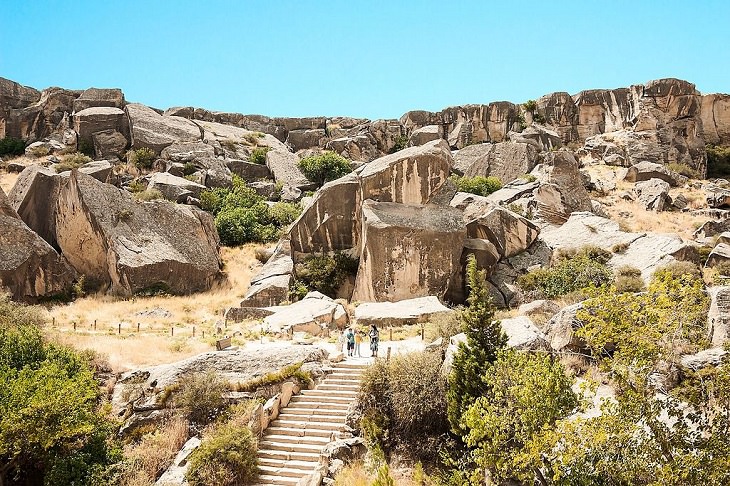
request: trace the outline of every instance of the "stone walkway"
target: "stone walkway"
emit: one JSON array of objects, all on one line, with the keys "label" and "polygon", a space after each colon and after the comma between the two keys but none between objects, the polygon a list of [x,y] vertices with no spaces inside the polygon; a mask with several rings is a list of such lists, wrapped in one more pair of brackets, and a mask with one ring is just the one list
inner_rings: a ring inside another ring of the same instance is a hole
[{"label": "stone walkway", "polygon": [[305,390],[293,397],[288,405],[270,425],[259,442],[258,459],[260,475],[258,485],[296,485],[301,478],[314,472],[320,460],[320,454],[325,446],[343,432],[348,408],[354,401],[359,390],[361,373],[373,361],[368,358],[348,358],[348,360],[334,365],[333,372],[327,375],[325,379],[312,390]]}]

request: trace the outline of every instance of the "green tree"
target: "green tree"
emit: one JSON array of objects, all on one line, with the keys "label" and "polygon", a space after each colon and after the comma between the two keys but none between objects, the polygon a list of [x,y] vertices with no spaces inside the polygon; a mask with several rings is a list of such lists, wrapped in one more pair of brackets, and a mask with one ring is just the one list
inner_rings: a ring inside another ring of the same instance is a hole
[{"label": "green tree", "polygon": [[571,388],[572,381],[565,373],[563,366],[551,356],[543,354],[535,354],[510,350],[501,350],[494,364],[490,366],[482,378],[489,388],[464,414],[463,420],[468,431],[466,438],[467,445],[475,448],[476,461],[496,483],[512,479],[529,483],[537,476],[544,485],[546,480],[541,475],[540,468],[529,463],[525,464],[522,455],[525,448],[545,427],[550,426],[576,409],[579,401]]},{"label": "green tree", "polygon": [[466,309],[461,312],[460,319],[467,339],[465,343],[461,343],[454,356],[451,374],[449,379],[448,402],[448,419],[454,432],[463,434],[464,430],[461,423],[462,415],[477,399],[486,393],[488,385],[481,379],[489,365],[496,360],[498,351],[506,346],[507,338],[502,330],[500,322],[494,319],[495,309],[488,289],[484,270],[478,270],[475,256],[470,255],[467,262],[466,271],[467,288],[469,292]]},{"label": "green tree", "polygon": [[341,156],[331,151],[327,151],[319,155],[307,157],[299,161],[298,166],[306,178],[320,186],[329,181],[337,179],[351,172],[353,172],[348,160]]}]

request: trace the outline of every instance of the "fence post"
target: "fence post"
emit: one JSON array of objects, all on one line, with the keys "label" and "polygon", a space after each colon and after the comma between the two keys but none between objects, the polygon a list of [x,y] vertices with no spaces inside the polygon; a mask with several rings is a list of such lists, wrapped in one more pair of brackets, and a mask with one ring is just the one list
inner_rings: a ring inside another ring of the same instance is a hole
[{"label": "fence post", "polygon": [[387,349],[386,361],[388,361],[390,360],[391,352],[391,348],[390,345]]},{"label": "fence post", "polygon": [[73,321],[73,329],[75,333],[76,330],[76,323],[77,322]]},{"label": "fence post", "polygon": [[192,331],[192,337],[195,337],[195,333],[196,331],[195,326],[193,326]]},{"label": "fence post", "polygon": [[118,335],[122,334],[121,333],[121,323],[122,322],[118,323]]},{"label": "fence post", "polygon": [[138,321],[137,326],[137,333],[141,332],[140,331],[140,324]]},{"label": "fence post", "polygon": [[93,326],[94,331],[98,330],[97,329],[97,321],[95,318]]},{"label": "fence post", "polygon": [[171,327],[171,336],[174,336],[174,327]]}]

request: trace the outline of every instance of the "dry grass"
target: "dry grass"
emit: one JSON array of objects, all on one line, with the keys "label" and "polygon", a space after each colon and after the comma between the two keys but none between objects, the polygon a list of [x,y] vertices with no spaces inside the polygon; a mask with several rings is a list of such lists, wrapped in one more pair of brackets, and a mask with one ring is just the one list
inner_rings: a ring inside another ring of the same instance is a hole
[{"label": "dry grass", "polygon": [[180,417],[174,417],[158,429],[157,431],[144,435],[138,444],[127,445],[124,450],[124,455],[131,465],[131,470],[125,472],[122,478],[122,486],[146,486],[153,485],[159,475],[169,467],[177,453],[188,439],[188,422]]},{"label": "dry grass", "polygon": [[[251,278],[261,266],[254,256],[257,245],[248,245],[238,248],[222,248],[221,252],[228,279],[208,292],[185,296],[166,296],[140,297],[129,300],[120,300],[114,297],[98,294],[79,299],[67,305],[59,305],[50,309],[50,317],[55,319],[55,327],[49,325],[48,332],[53,338],[79,349],[92,349],[107,356],[116,371],[174,361],[211,349],[217,328],[223,327],[224,312],[229,307],[238,305],[246,290]],[[243,323],[226,330],[229,335],[237,329],[246,334],[251,323]],[[118,335],[118,326],[121,322],[122,328]],[[92,328],[96,320],[96,331]],[[141,330],[137,334],[137,323]],[[196,333],[193,338],[193,327]]]},{"label": "dry grass", "polygon": [[[611,219],[618,222],[624,230],[633,232],[674,233],[685,239],[692,239],[692,233],[708,218],[699,216],[694,216],[688,212],[668,211],[662,212],[646,211],[638,202],[622,200],[616,194],[599,199]],[[687,191],[683,191],[689,200],[698,204]]]},{"label": "dry grass", "polygon": [[0,187],[6,194],[10,192],[18,178],[19,174],[17,173],[8,172],[4,169],[0,169]]},{"label": "dry grass", "polygon": [[[368,486],[372,484],[375,479],[375,474],[370,473],[362,461],[358,461],[351,464],[347,465],[336,475],[334,485],[337,486]],[[431,486],[437,484],[434,480],[430,478],[421,471],[417,471],[416,468],[406,467],[400,465],[396,468],[392,463],[390,466],[390,475],[397,486]]]},{"label": "dry grass", "polygon": [[369,486],[373,478],[366,470],[362,462],[355,462],[344,467],[336,476],[334,484],[336,486]]}]

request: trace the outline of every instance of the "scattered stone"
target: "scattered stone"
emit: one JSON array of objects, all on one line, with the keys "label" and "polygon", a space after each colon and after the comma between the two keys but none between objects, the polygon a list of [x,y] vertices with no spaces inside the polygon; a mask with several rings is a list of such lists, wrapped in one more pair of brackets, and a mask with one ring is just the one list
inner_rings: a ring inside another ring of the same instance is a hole
[{"label": "scattered stone", "polygon": [[638,200],[644,208],[644,209],[659,212],[668,207],[671,200],[668,193],[670,184],[660,179],[653,178],[651,179],[637,182],[634,189],[637,195]]},{"label": "scattered stone", "polygon": [[535,325],[529,317],[522,316],[511,318],[501,320],[502,328],[508,338],[507,346],[519,350],[544,350],[549,351],[551,348],[544,335]]},{"label": "scattered stone", "polygon": [[286,306],[280,306],[275,313],[264,318],[262,327],[265,331],[279,334],[284,333],[305,332],[313,336],[319,336],[326,328],[333,327],[343,329],[348,321],[347,313],[342,305],[327,297],[317,292],[311,292],[301,300]]},{"label": "scattered stone", "polygon": [[681,356],[680,361],[681,365],[686,369],[696,371],[708,367],[717,367],[722,364],[727,352],[724,348],[714,347],[699,352],[695,354]]},{"label": "scattered stone", "polygon": [[647,161],[643,161],[630,166],[623,180],[630,182],[635,182],[648,181],[652,179],[659,179],[674,187],[682,185],[687,182],[687,178],[675,172],[668,169],[663,165]]},{"label": "scattered stone", "polygon": [[578,352],[585,348],[585,343],[575,335],[575,331],[585,324],[577,318],[577,313],[584,308],[582,303],[577,303],[566,307],[561,310],[550,319],[545,325],[543,330],[550,345],[554,350],[559,351],[566,349],[571,351]]},{"label": "scattered stone", "polygon": [[206,189],[206,186],[202,185],[181,177],[178,177],[166,172],[155,172],[150,176],[147,189],[160,191],[165,199],[180,203],[185,203],[188,197],[200,198],[201,192]]}]

